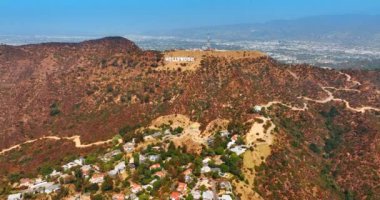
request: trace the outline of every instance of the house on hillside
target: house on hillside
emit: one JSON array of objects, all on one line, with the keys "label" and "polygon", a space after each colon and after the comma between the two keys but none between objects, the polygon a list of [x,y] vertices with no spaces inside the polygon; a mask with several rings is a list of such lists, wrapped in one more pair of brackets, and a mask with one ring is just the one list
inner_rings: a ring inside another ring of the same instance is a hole
[{"label": "house on hillside", "polygon": [[231,151],[237,154],[238,156],[244,153],[247,149],[244,145],[238,145],[240,146],[236,146],[230,149],[230,151]]},{"label": "house on hillside", "polygon": [[224,130],[220,131],[221,136],[224,137],[228,137],[230,134],[231,133],[227,130]]},{"label": "house on hillside", "polygon": [[92,166],[90,165],[85,165],[80,168],[84,177],[87,178],[88,178],[91,172],[91,170],[93,170]]},{"label": "house on hillside", "polygon": [[160,155],[149,155],[148,157],[149,161],[154,162],[158,162],[160,158]]},{"label": "house on hillside", "polygon": [[108,162],[109,161],[116,156],[122,153],[121,150],[117,149],[117,150],[112,151],[103,155],[100,159],[105,162]]},{"label": "house on hillside", "polygon": [[185,180],[186,183],[188,183],[192,181],[192,176],[191,178],[192,173],[192,169],[190,168],[186,170],[183,172],[183,173]]},{"label": "house on hillside", "polygon": [[184,194],[187,190],[187,184],[185,183],[179,182],[176,190],[182,194]]},{"label": "house on hillside", "polygon": [[23,194],[21,193],[18,193],[14,194],[10,194],[7,199],[8,200],[22,200],[23,198]]},{"label": "house on hillside", "polygon": [[149,167],[150,170],[159,169],[161,167],[160,164],[156,163],[158,164],[154,164]]},{"label": "house on hillside", "polygon": [[201,168],[201,172],[202,174],[211,172],[211,168],[208,166],[204,166]]},{"label": "house on hillside", "polygon": [[232,192],[232,186],[230,182],[228,181],[222,181],[219,183],[219,187],[221,190],[225,190],[229,192]]},{"label": "house on hillside", "polygon": [[182,194],[178,192],[174,191],[175,192],[172,192],[170,196],[170,200],[180,200],[182,196]]},{"label": "house on hillside", "polygon": [[34,182],[34,180],[27,178],[22,178],[21,180],[20,178],[19,184],[20,182],[19,186],[22,187],[31,188],[29,187],[33,186]]},{"label": "house on hillside", "polygon": [[126,167],[125,163],[126,162],[122,161],[120,162],[115,166],[113,170],[109,171],[108,174],[113,177],[125,171]]},{"label": "house on hillside", "polygon": [[74,167],[81,166],[84,164],[84,160],[81,156],[81,158],[77,159],[62,166],[63,170],[65,171],[70,169]]},{"label": "house on hillside", "polygon": [[124,200],[125,199],[125,195],[123,194],[113,194],[112,196],[112,200]]},{"label": "house on hillside", "polygon": [[142,186],[136,183],[134,183],[132,182],[130,186],[131,188],[131,192],[136,194],[137,193],[141,191],[142,191]]},{"label": "house on hillside", "polygon": [[166,176],[165,172],[161,171],[158,171],[157,173],[156,171],[154,175],[162,179],[163,178]]},{"label": "house on hillside", "polygon": [[58,177],[62,175],[62,173],[58,171],[57,171],[54,169],[53,171],[49,176],[53,178],[54,177]]},{"label": "house on hillside", "polygon": [[257,105],[255,106],[254,107],[254,111],[258,113],[262,111],[262,106]]},{"label": "house on hillside", "polygon": [[49,194],[53,192],[58,191],[60,189],[60,185],[52,182],[41,181],[37,181],[28,191],[30,193],[44,193]]},{"label": "house on hillside", "polygon": [[197,190],[193,190],[192,192],[191,190],[191,193],[194,199],[197,200],[201,199],[202,195],[201,196],[201,191]]},{"label": "house on hillside", "polygon": [[105,174],[101,173],[95,173],[97,174],[93,174],[93,175],[89,180],[89,182],[95,184],[99,184],[104,182]]},{"label": "house on hillside", "polygon": [[208,191],[204,191],[202,194],[202,200],[214,200],[214,193],[210,190],[206,190]]},{"label": "house on hillside", "polygon": [[135,143],[133,142],[129,142],[123,145],[123,149],[126,153],[130,153],[134,151],[135,145]]}]

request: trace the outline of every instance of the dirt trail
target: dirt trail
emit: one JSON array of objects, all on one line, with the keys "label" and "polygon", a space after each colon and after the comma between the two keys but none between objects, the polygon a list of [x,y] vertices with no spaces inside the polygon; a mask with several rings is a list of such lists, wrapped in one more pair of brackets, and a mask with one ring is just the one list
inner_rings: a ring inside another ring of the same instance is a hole
[{"label": "dirt trail", "polygon": [[[373,107],[369,106],[363,106],[359,108],[355,108],[350,106],[350,103],[346,100],[338,98],[335,98],[332,92],[327,89],[341,90],[343,90],[332,87],[322,87],[321,85],[322,90],[324,90],[328,95],[329,96],[324,99],[314,99],[306,97],[300,97],[307,101],[310,101],[318,103],[326,103],[332,101],[344,102],[346,107],[350,110],[354,112],[357,112],[364,113],[367,111],[373,110],[374,111],[380,111],[380,109],[378,108]],[[350,90],[352,89],[342,89],[344,90]]]},{"label": "dirt trail", "polygon": [[360,82],[352,80],[352,78],[349,74],[341,72],[339,72],[339,74],[344,75],[346,77],[346,81],[349,82],[351,82],[355,84],[356,85],[362,85]]},{"label": "dirt trail", "polygon": [[[302,96],[298,97],[306,101],[309,101],[322,104],[327,103],[333,101],[343,102],[345,104],[346,108],[354,112],[357,112],[364,113],[367,111],[380,111],[380,108],[378,108],[370,106],[364,106],[356,108],[351,106],[349,102],[347,100],[339,98],[335,98],[333,94],[330,90],[345,91],[356,92],[360,93],[361,91],[357,89],[347,88],[348,87],[342,88],[337,88],[329,86],[320,86],[323,91],[327,93],[327,97],[323,99],[315,99],[307,97]],[[294,111],[306,111],[308,108],[308,106],[305,102],[303,108],[300,108],[289,105],[279,101],[271,101],[264,105],[261,105],[261,107],[266,108],[276,104],[279,104],[289,108]],[[357,81],[352,80],[352,77],[348,74],[341,72],[338,73],[346,77],[346,81],[352,83],[356,86],[361,85],[361,83]],[[291,73],[290,70],[289,73]]]},{"label": "dirt trail", "polygon": [[[35,139],[29,140],[20,144],[15,145],[6,149],[2,149],[4,150],[0,151],[0,155],[2,155],[12,150],[20,148],[21,146],[26,144],[33,143],[40,140],[70,140],[74,142],[76,148],[87,148],[92,146],[96,146],[103,145],[109,143],[113,141],[113,139],[106,140],[104,141],[100,141],[88,144],[82,144],[81,140],[79,135],[74,135],[76,136],[68,137],[49,136],[45,136],[38,139]],[[119,141],[120,143],[120,140]]]},{"label": "dirt trail", "polygon": [[307,109],[307,105],[308,104],[304,103],[304,107],[302,108],[296,107],[289,105],[286,104],[279,101],[273,101],[269,102],[267,104],[261,105],[259,105],[263,108],[267,108],[272,106],[273,105],[277,104],[282,105],[289,108],[294,111],[306,111]]}]

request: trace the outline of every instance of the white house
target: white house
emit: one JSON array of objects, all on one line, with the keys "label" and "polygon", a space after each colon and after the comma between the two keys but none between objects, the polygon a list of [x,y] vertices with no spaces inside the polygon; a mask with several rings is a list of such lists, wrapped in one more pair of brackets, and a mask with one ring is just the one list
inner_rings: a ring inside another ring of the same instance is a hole
[{"label": "white house", "polygon": [[228,181],[221,181],[219,184],[219,186],[220,188],[225,190],[228,191],[232,191],[232,187],[230,182]]},{"label": "white house", "polygon": [[218,196],[218,200],[232,200],[232,197],[229,195],[225,195],[227,194],[223,195],[219,197]]},{"label": "white house", "polygon": [[242,145],[238,146],[236,146],[230,149],[230,151],[231,151],[237,154],[237,155],[241,155],[242,154],[246,151],[246,147]]},{"label": "white house", "polygon": [[131,142],[129,142],[123,145],[123,149],[126,153],[130,153],[134,151],[135,145],[135,143]]},{"label": "white house", "polygon": [[201,169],[201,173],[209,173],[211,170],[212,169],[208,166],[203,166]]},{"label": "white house", "polygon": [[208,157],[204,159],[203,159],[202,163],[204,164],[202,165],[208,165],[208,163],[212,160]]},{"label": "white house", "polygon": [[63,169],[66,170],[70,169],[77,166],[82,166],[84,163],[84,159],[82,158],[78,158],[80,159],[77,159],[62,166]]},{"label": "white house", "polygon": [[148,158],[151,162],[155,162],[159,161],[160,157],[160,155],[149,155]]},{"label": "white house", "polygon": [[224,130],[220,131],[221,136],[224,137],[228,137],[230,134],[231,133],[227,130]]},{"label": "white house", "polygon": [[122,173],[126,168],[125,162],[123,161],[120,162],[115,166],[113,170],[112,170],[107,173],[111,176],[116,176],[118,174]]},{"label": "white house", "polygon": [[57,177],[62,175],[62,173],[55,170],[48,176],[53,177]]},{"label": "white house", "polygon": [[191,191],[191,193],[194,199],[197,200],[201,199],[201,192],[198,190],[195,190]]},{"label": "white house", "polygon": [[12,194],[8,196],[7,200],[22,200],[23,198],[23,194],[21,193],[15,193],[17,194]]},{"label": "white house", "polygon": [[254,107],[254,111],[257,112],[261,112],[262,108],[261,106],[257,105],[255,106]]},{"label": "white house", "polygon": [[46,187],[45,188],[44,192],[47,194],[48,194],[58,191],[60,189],[60,185],[58,184],[51,184]]},{"label": "white house", "polygon": [[214,194],[211,190],[206,190],[208,191],[204,191],[202,194],[202,199],[205,200],[214,200]]}]

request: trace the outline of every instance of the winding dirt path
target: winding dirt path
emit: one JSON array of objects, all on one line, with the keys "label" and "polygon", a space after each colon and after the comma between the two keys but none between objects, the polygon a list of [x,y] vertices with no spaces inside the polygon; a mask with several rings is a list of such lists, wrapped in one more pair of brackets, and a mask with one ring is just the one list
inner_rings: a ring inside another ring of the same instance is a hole
[{"label": "winding dirt path", "polygon": [[20,144],[15,145],[6,149],[2,149],[4,150],[0,151],[0,155],[6,154],[5,153],[15,149],[21,148],[21,146],[26,144],[33,143],[37,141],[44,140],[70,140],[74,142],[76,148],[87,148],[92,146],[96,146],[103,145],[109,143],[113,141],[113,139],[106,140],[104,141],[100,141],[88,144],[82,144],[81,140],[79,135],[74,135],[76,136],[68,137],[49,136],[46,136],[36,139],[29,140],[24,142]]},{"label": "winding dirt path", "polygon": [[283,103],[279,101],[273,101],[269,102],[267,104],[261,105],[259,105],[263,108],[268,108],[276,104],[282,105],[288,108],[289,108],[294,111],[306,111],[308,108],[306,103],[304,103],[304,107],[302,108],[296,107]]},{"label": "winding dirt path", "polygon": [[[346,108],[354,112],[357,112],[364,113],[367,111],[380,111],[380,108],[378,108],[370,106],[363,106],[358,108],[352,107],[348,101],[344,99],[336,98],[335,98],[333,94],[330,90],[343,91],[356,92],[360,93],[361,91],[357,89],[347,88],[337,88],[329,86],[320,86],[323,91],[327,93],[328,97],[324,99],[314,99],[307,97],[301,96],[297,98],[299,98],[304,100],[322,104],[327,103],[333,101],[342,102],[345,104]],[[308,106],[305,102],[303,108],[295,107],[284,103],[279,101],[271,101],[264,105],[261,105],[261,107],[266,108],[276,104],[279,104],[289,108],[294,111],[306,111],[308,108]],[[348,74],[341,72],[338,73],[346,77],[346,81],[352,83],[357,86],[362,85],[359,81],[352,80],[352,77]],[[291,73],[290,70],[289,73]]]},{"label": "winding dirt path", "polygon": [[[346,108],[354,112],[357,112],[364,113],[367,111],[372,111],[370,110],[376,111],[380,111],[380,109],[378,108],[373,107],[369,106],[364,106],[357,108],[351,107],[350,103],[346,100],[338,98],[335,98],[332,92],[327,89],[340,90],[353,90],[351,89],[339,89],[332,87],[322,87],[321,85],[322,90],[326,92],[328,95],[329,96],[324,99],[314,99],[306,97],[298,97],[308,101],[310,101],[318,103],[326,103],[332,101],[336,101],[345,103]],[[355,89],[354,91],[356,91]]]}]

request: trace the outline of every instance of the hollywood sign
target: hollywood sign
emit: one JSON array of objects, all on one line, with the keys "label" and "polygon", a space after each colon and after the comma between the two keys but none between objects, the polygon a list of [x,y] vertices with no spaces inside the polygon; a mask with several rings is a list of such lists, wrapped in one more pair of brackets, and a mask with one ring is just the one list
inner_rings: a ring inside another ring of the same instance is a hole
[{"label": "hollywood sign", "polygon": [[168,62],[194,62],[195,58],[193,57],[165,57],[165,61]]}]

